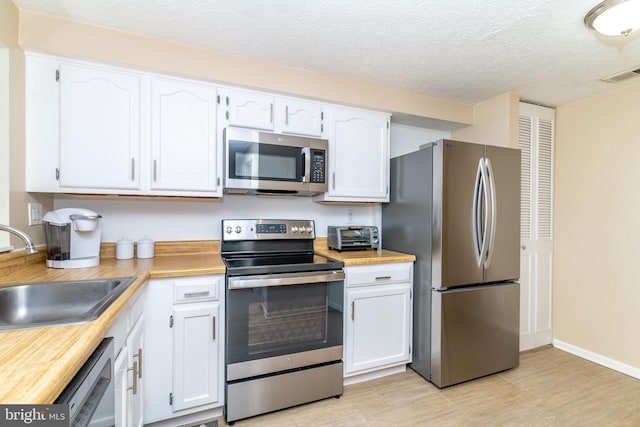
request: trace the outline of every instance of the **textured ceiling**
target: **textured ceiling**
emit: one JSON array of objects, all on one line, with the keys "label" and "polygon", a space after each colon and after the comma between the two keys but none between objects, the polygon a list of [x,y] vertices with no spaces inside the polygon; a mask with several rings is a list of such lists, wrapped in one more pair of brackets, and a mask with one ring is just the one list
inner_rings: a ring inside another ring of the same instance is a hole
[{"label": "textured ceiling", "polygon": [[597,81],[601,78],[640,66],[640,37],[636,34],[621,40],[598,38],[584,27],[584,15],[600,0],[496,0],[485,2],[474,0],[81,0],[13,0],[19,7],[245,56],[337,76],[394,87],[446,99],[467,103],[475,103],[509,91],[517,91],[522,99],[548,105],[556,105],[623,86],[630,83],[609,84]]}]

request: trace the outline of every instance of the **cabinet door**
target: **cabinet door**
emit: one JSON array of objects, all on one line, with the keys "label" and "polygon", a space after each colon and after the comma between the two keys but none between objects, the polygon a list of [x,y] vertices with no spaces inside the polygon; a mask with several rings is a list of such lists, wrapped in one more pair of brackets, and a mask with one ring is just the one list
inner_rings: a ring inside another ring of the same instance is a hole
[{"label": "cabinet door", "polygon": [[25,124],[26,172],[25,176],[26,191],[43,192],[59,192],[56,170],[59,166],[59,85],[56,81],[56,73],[59,69],[59,61],[54,59],[30,53],[25,53]]},{"label": "cabinet door", "polygon": [[278,109],[282,115],[282,132],[317,137],[323,136],[323,120],[324,116],[321,104],[286,99],[282,101],[281,105]]},{"label": "cabinet door", "polygon": [[218,302],[202,303],[178,305],[174,307],[173,366],[173,409],[176,411],[216,402],[220,399],[218,384],[220,380],[218,367],[220,362],[220,306]]},{"label": "cabinet door", "polygon": [[143,318],[141,317],[136,323],[132,329],[126,342],[126,346],[128,353],[128,359],[130,383],[131,390],[128,396],[127,410],[128,426],[135,427],[139,427],[143,426],[143,406],[144,402],[143,397],[143,380],[144,376],[143,355]]},{"label": "cabinet door", "polygon": [[216,134],[216,88],[207,85],[162,79],[153,79],[151,83],[151,147],[152,151],[151,178],[151,189],[155,190],[216,192],[218,175],[217,171]]},{"label": "cabinet door", "polygon": [[128,352],[126,346],[124,346],[116,358],[113,365],[114,373],[115,405],[115,427],[128,427],[128,418],[127,414],[128,408],[128,396],[130,391],[128,389]]},{"label": "cabinet door", "polygon": [[347,292],[346,346],[345,350],[346,354],[345,374],[376,369],[409,361],[410,351],[411,325],[411,308],[410,285],[373,286],[354,289]]},{"label": "cabinet door", "polygon": [[226,110],[227,125],[274,131],[274,107],[275,101],[274,97],[269,96],[253,92],[231,90],[225,98]]},{"label": "cabinet door", "polygon": [[334,107],[332,111],[329,154],[330,158],[329,171],[329,192],[323,196],[329,201],[388,202],[389,135],[388,120],[388,115],[353,109]]},{"label": "cabinet door", "polygon": [[59,178],[61,187],[92,189],[139,189],[139,147],[140,139],[139,130],[140,78],[132,74],[71,64],[61,64],[60,69],[60,163]]}]

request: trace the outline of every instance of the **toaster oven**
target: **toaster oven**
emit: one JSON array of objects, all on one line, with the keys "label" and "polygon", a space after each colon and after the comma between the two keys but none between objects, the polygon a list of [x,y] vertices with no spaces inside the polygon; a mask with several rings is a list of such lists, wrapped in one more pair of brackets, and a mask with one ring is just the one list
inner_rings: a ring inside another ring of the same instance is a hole
[{"label": "toaster oven", "polygon": [[349,250],[378,249],[379,243],[379,236],[377,226],[328,226],[327,239],[329,248],[339,251]]}]

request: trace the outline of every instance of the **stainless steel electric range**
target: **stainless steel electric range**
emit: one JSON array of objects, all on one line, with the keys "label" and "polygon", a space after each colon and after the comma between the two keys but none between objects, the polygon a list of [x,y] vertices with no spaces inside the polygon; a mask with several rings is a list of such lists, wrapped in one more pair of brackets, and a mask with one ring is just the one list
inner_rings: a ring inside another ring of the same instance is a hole
[{"label": "stainless steel electric range", "polygon": [[343,298],[344,280],[343,263],[313,254],[313,243],[315,236],[314,222],[310,220],[289,220],[256,219],[252,220],[222,220],[221,254],[227,268],[226,283],[226,394],[225,419],[229,422],[325,398],[341,396],[343,389]]}]

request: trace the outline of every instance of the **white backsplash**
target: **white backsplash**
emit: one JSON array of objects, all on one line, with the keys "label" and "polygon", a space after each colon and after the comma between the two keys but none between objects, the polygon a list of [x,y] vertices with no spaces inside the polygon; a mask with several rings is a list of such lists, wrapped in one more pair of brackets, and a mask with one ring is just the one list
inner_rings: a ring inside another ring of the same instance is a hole
[{"label": "white backsplash", "polygon": [[380,227],[380,217],[381,207],[377,204],[321,204],[313,202],[310,197],[273,197],[242,195],[226,195],[220,200],[166,199],[144,199],[97,197],[72,197],[58,194],[54,201],[54,208],[80,207],[95,211],[103,217],[102,234],[102,242],[114,242],[125,236],[132,240],[136,241],[146,236],[156,241],[195,240],[219,240],[221,236],[221,219],[269,218],[274,219],[314,219],[318,237],[326,237],[328,225],[346,225],[350,217],[353,225],[376,225]]}]

